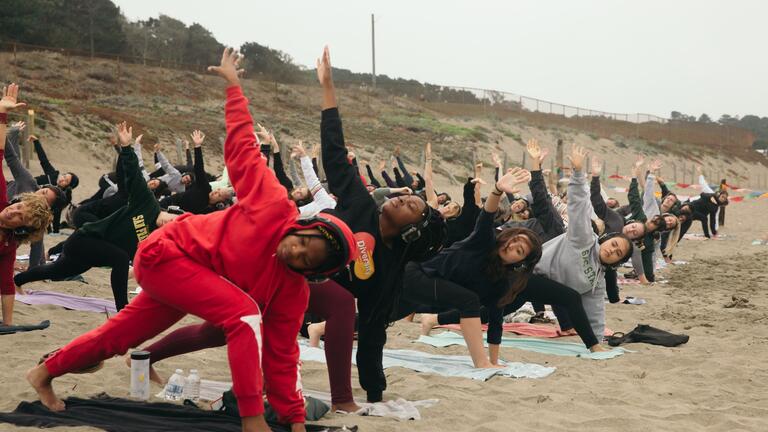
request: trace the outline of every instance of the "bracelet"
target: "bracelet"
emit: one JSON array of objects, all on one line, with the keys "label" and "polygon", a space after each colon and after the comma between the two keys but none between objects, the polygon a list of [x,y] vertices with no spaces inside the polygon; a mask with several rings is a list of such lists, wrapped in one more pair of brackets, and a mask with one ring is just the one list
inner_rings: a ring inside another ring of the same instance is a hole
[{"label": "bracelet", "polygon": [[503,193],[503,191],[499,189],[497,185],[494,185],[495,191],[492,192],[493,195],[497,196],[501,196]]},{"label": "bracelet", "polygon": [[7,124],[8,113],[0,113],[0,124]]}]

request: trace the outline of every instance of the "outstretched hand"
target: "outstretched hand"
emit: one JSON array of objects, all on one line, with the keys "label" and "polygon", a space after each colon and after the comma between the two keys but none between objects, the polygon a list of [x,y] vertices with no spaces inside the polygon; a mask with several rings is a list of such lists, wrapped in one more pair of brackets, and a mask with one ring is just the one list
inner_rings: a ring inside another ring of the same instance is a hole
[{"label": "outstretched hand", "polygon": [[159,141],[158,143],[154,144],[153,148],[154,152],[155,153],[159,153],[162,151],[162,147]]},{"label": "outstretched hand", "polygon": [[522,168],[514,167],[497,181],[496,186],[500,191],[510,194],[518,193],[520,191],[515,187],[521,184],[528,183],[531,178],[530,172]]},{"label": "outstretched hand", "polygon": [[323,87],[333,87],[332,70],[330,59],[330,55],[328,46],[325,46],[322,53],[321,57],[317,59],[317,73],[318,79],[320,83]]},{"label": "outstretched hand", "polygon": [[539,144],[537,140],[532,138],[528,140],[526,147],[527,152],[531,157],[534,162],[538,164],[539,168],[541,168],[543,161],[549,152],[546,148],[542,149]]},{"label": "outstretched hand", "polygon": [[653,173],[659,171],[662,166],[662,163],[659,159],[655,160],[650,164],[649,165],[649,170]]},{"label": "outstretched hand", "polygon": [[492,154],[492,160],[495,165],[499,168],[501,168],[502,164],[502,162],[498,154],[494,152]]},{"label": "outstretched hand", "polygon": [[637,178],[640,174],[640,170],[643,165],[644,161],[644,159],[642,155],[638,155],[638,156],[634,164],[632,169],[633,173],[633,176]]},{"label": "outstretched hand", "polygon": [[193,141],[195,149],[196,148],[200,148],[205,138],[205,134],[201,131],[200,130],[196,130],[194,131],[193,131],[191,135],[190,135]]},{"label": "outstretched hand", "polygon": [[306,156],[306,151],[302,141],[300,139],[294,146],[291,153],[291,157],[295,159],[300,159],[305,156]]},{"label": "outstretched hand", "polygon": [[209,66],[207,70],[216,73],[226,80],[229,86],[239,86],[240,84],[239,78],[245,71],[239,68],[240,63],[243,57],[237,50],[228,47],[223,50],[221,61],[219,66]]},{"label": "outstretched hand", "polygon": [[25,103],[18,102],[18,98],[19,88],[17,84],[13,83],[3,88],[2,100],[0,98],[0,113],[5,113],[14,109],[22,107],[26,105]]},{"label": "outstretched hand", "polygon": [[570,155],[568,155],[568,158],[571,163],[573,171],[582,171],[585,159],[588,153],[583,147],[573,144]]},{"label": "outstretched hand", "polygon": [[132,137],[132,127],[128,127],[126,122],[121,122],[123,123],[118,124],[118,140],[121,147],[128,147],[131,145]]},{"label": "outstretched hand", "polygon": [[141,141],[143,137],[143,134],[139,134],[135,139],[135,145],[137,146],[141,146]]},{"label": "outstretched hand", "polygon": [[14,128],[18,129],[20,132],[24,130],[26,126],[26,125],[24,121],[18,121],[11,124],[11,127]]},{"label": "outstretched hand", "polygon": [[593,157],[591,163],[591,168],[592,176],[595,177],[599,177],[601,173],[601,165],[599,160],[597,157]]}]

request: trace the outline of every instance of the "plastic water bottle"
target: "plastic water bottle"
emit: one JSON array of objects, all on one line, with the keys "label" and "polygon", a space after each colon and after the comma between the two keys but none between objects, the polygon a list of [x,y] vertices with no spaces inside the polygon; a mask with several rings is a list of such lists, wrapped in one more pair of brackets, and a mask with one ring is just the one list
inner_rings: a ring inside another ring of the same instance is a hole
[{"label": "plastic water bottle", "polygon": [[150,396],[149,364],[150,362],[150,353],[146,351],[133,351],[131,354],[131,375],[130,394],[132,398],[143,400],[148,400]]},{"label": "plastic water bottle", "polygon": [[184,389],[184,399],[189,399],[195,402],[199,401],[200,387],[201,381],[197,370],[191,369],[189,374],[186,379]]},{"label": "plastic water bottle", "polygon": [[165,396],[166,400],[176,401],[180,400],[183,394],[184,388],[184,383],[185,379],[183,376],[183,371],[180,369],[176,369],[174,374],[170,378],[165,388]]}]

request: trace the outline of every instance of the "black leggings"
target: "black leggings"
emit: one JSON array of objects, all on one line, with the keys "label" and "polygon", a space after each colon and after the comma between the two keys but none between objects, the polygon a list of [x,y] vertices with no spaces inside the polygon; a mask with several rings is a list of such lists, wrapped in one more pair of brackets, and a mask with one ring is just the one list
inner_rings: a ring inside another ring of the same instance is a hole
[{"label": "black leggings", "polygon": [[405,268],[401,298],[407,302],[419,305],[424,305],[441,308],[457,309],[461,318],[473,318],[480,317],[481,304],[479,296],[473,291],[448,280],[429,276],[424,273],[419,263],[411,262]]},{"label": "black leggings", "polygon": [[[573,321],[573,326],[587,348],[596,345],[598,341],[593,332],[582,304],[581,295],[572,289],[555,281],[536,275],[531,275],[526,287],[516,298],[512,303],[504,307],[504,315],[512,313],[519,309],[526,301],[537,302],[558,306],[568,313],[569,318]],[[438,314],[438,323],[442,325],[459,323],[460,315],[456,309],[448,312]]]},{"label": "black leggings", "polygon": [[130,256],[122,249],[106,241],[75,232],[63,245],[63,250],[59,258],[54,262],[32,268],[25,272],[19,274],[14,277],[15,284],[20,287],[26,283],[48,279],[53,280],[61,280],[81,274],[94,267],[111,267],[111,285],[117,310],[120,310],[128,304],[127,289],[127,284]]}]

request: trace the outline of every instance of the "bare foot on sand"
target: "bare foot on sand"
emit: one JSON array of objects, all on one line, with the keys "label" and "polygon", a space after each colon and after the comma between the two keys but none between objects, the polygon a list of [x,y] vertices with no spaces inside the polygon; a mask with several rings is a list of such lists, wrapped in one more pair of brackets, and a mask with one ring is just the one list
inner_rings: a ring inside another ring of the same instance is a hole
[{"label": "bare foot on sand", "polygon": [[[149,368],[149,373],[150,381],[154,382],[162,386],[165,386],[166,382],[157,372],[151,364]],[[125,362],[128,368],[132,367],[131,366],[131,361],[130,354],[127,354],[123,357],[125,358]]]},{"label": "bare foot on sand", "polygon": [[31,369],[27,373],[27,380],[37,393],[43,405],[47,407],[50,410],[56,412],[62,411],[66,408],[64,402],[55,395],[52,385],[53,376],[51,377],[45,365],[41,364]]},{"label": "bare foot on sand", "polygon": [[426,336],[429,335],[433,327],[439,324],[438,323],[437,314],[421,314],[420,316],[421,330],[421,334]]},{"label": "bare foot on sand", "polygon": [[354,413],[360,410],[362,408],[353,401],[344,403],[336,404],[332,404],[332,412],[341,411],[348,413]]}]

